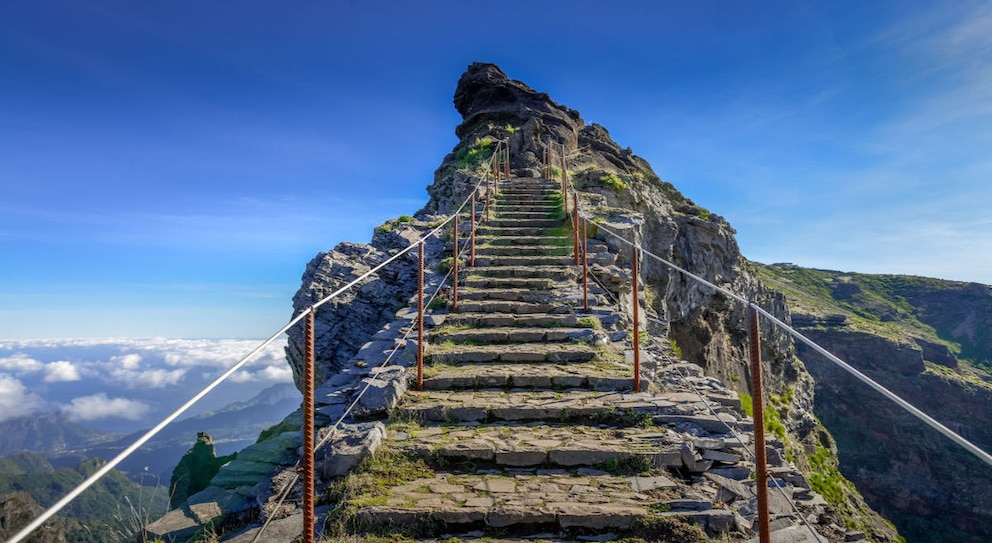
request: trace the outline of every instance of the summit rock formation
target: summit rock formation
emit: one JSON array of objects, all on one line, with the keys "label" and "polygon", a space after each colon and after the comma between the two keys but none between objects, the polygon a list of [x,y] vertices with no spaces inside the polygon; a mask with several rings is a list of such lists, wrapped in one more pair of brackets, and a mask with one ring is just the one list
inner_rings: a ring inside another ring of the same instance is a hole
[{"label": "summit rock formation", "polygon": [[[764,286],[756,266],[742,257],[728,221],[691,201],[654,172],[646,161],[614,142],[607,130],[489,64],[475,62],[459,79],[453,102],[463,120],[454,131],[460,140],[437,168],[425,208],[377,227],[370,244],[344,243],[313,258],[293,302],[296,314],[412,245],[458,208],[485,177],[485,161],[501,140],[509,147],[511,178],[493,204],[496,218],[478,229],[484,247],[465,281],[462,308],[454,313],[450,303],[434,305],[427,318],[429,372],[423,393],[409,390],[416,337],[409,338],[417,283],[417,256],[411,251],[318,310],[316,319],[318,459],[321,527],[331,534],[389,533],[414,539],[455,534],[468,539],[510,533],[557,541],[641,537],[649,542],[709,537],[748,542],[753,536],[753,464],[745,457],[753,426],[746,409],[750,399],[744,307],[648,258],[640,265],[641,302],[646,311],[644,388],[635,391],[628,380],[632,325],[630,242],[757,303],[787,323],[792,317],[784,294]],[[762,365],[769,401],[765,422],[771,471],[800,510],[797,514],[785,500],[775,503],[774,529],[790,541],[896,541],[896,531],[870,508],[837,470],[835,442],[814,415],[814,383],[786,333],[762,323]],[[266,540],[290,540],[299,533],[299,486],[294,484],[302,415],[297,411],[219,470],[209,487],[148,528],[152,536],[181,541],[211,522],[227,541],[250,541],[267,520]],[[552,176],[567,175],[587,216],[594,302],[591,312],[580,311],[569,224],[563,219],[572,206],[546,177],[542,157],[550,146],[568,159]],[[450,262],[452,239],[442,236],[425,243],[426,283],[439,285]],[[291,330],[287,356],[298,385],[302,383],[302,326]]]}]

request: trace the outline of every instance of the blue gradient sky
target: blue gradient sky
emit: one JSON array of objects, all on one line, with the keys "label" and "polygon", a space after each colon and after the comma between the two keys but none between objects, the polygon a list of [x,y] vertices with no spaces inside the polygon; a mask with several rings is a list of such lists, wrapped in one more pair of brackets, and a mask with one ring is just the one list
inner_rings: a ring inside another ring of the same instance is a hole
[{"label": "blue gradient sky", "polygon": [[457,79],[472,60],[496,62],[508,73],[608,128],[616,141],[650,161],[660,176],[737,227],[742,253],[754,260],[854,271],[904,273],[992,283],[992,4],[985,2],[554,2],[210,1],[3,1],[0,10],[0,338],[144,336],[264,337],[289,320],[292,294],[308,259],[342,240],[368,242],[374,225],[421,208],[434,170],[456,141],[452,130],[460,119],[450,102]]}]

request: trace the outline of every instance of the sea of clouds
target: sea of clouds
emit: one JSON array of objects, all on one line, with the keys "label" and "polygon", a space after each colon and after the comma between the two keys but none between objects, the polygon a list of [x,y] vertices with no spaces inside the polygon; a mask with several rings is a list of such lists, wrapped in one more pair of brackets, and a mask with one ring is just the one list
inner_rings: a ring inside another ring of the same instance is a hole
[{"label": "sea of clouds", "polygon": [[[61,412],[72,420],[106,431],[126,433],[155,424],[258,346],[261,340],[221,339],[114,338],[106,339],[0,340],[0,420],[43,412]],[[234,402],[248,400],[260,391],[277,383],[292,382],[292,374],[284,355],[285,337],[269,345],[250,362],[215,389],[182,417],[217,409]]]}]

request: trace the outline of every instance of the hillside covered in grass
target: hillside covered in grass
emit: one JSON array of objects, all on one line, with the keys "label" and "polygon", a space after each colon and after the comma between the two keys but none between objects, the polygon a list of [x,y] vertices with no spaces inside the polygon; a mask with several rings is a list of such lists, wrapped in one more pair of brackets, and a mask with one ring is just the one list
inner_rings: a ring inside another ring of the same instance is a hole
[{"label": "hillside covered in grass", "polygon": [[[986,285],[903,275],[875,275],[804,268],[788,264],[753,265],[764,283],[786,295],[797,330],[985,450],[992,450],[992,288]],[[797,344],[797,352],[816,381],[815,413],[836,439],[842,473],[854,482],[871,505],[893,521],[908,541],[980,542],[992,538],[992,469],[808,348]]]}]

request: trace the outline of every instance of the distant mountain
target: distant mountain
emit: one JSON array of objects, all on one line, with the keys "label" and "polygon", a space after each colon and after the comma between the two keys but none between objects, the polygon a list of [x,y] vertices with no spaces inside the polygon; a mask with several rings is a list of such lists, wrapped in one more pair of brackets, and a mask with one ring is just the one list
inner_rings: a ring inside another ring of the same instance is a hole
[{"label": "distant mountain", "polygon": [[121,436],[107,433],[70,421],[63,413],[44,413],[13,418],[0,422],[0,456],[5,456],[25,451],[30,451],[48,454],[60,454],[75,449],[84,448],[112,441]]},{"label": "distant mountain", "polygon": [[[205,432],[213,436],[219,455],[231,454],[254,442],[261,431],[280,421],[289,413],[299,408],[301,395],[292,384],[282,383],[265,389],[249,400],[230,404],[221,409],[172,423],[117,467],[135,481],[145,478],[144,484],[154,484],[154,477],[167,482],[173,469],[183,455],[196,441],[198,432]],[[89,457],[110,460],[147,431],[143,430],[126,435],[105,433],[71,421],[65,415],[58,413],[44,413],[15,418],[0,422],[0,456],[12,455],[27,451],[43,454],[56,468],[72,468]]]},{"label": "distant mountain", "polygon": [[[174,468],[181,458],[195,443],[199,432],[205,432],[211,435],[219,455],[226,455],[237,451],[254,442],[261,431],[279,422],[288,414],[300,407],[301,395],[292,384],[284,383],[267,388],[249,400],[230,404],[221,409],[172,423],[144,446],[121,463],[118,468],[135,480],[149,473],[163,481],[168,481]],[[71,455],[60,455],[61,459],[53,460],[58,465],[70,465],[84,457],[112,458],[144,434],[148,430],[142,430],[110,441],[98,442],[73,450]]]},{"label": "distant mountain", "polygon": [[[111,470],[108,474],[68,505],[55,518],[27,540],[35,542],[87,542],[126,541],[149,518],[153,518],[164,511],[167,503],[167,487],[149,488],[128,480],[120,471]],[[0,527],[0,539],[7,539],[106,463],[98,459],[88,459],[71,468],[56,468],[38,453],[24,452],[0,460]]]}]

